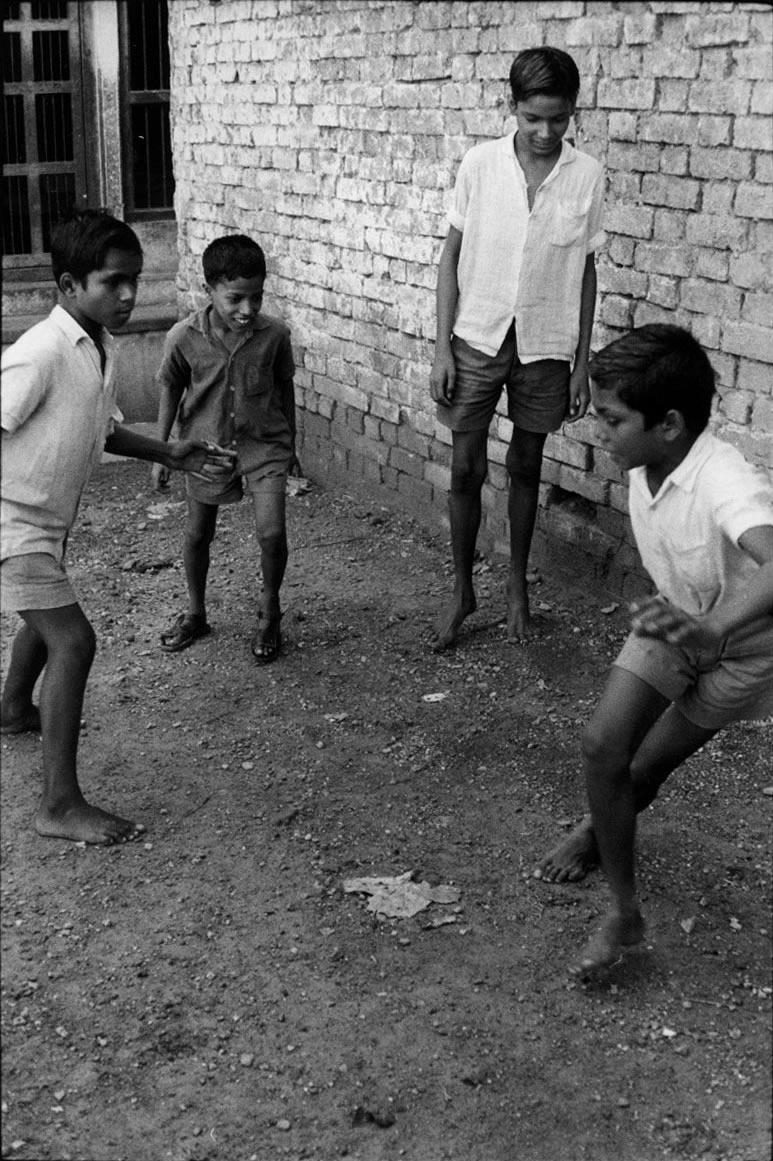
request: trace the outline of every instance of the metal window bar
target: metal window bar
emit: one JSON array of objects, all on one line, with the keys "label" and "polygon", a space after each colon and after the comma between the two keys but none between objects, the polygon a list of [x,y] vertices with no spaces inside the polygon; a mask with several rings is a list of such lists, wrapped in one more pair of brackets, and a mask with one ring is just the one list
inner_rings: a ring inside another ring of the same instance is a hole
[{"label": "metal window bar", "polygon": [[126,188],[125,195],[127,214],[148,215],[154,211],[169,212],[173,206],[174,183],[169,118],[169,79],[170,73],[167,4],[158,0],[129,0],[121,5],[122,27],[127,61],[124,115]]}]

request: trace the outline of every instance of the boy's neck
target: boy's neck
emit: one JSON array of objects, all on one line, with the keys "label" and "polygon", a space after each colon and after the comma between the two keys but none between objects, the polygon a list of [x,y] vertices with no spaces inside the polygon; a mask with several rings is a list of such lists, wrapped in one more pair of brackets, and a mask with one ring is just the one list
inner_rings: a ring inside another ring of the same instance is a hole
[{"label": "boy's neck", "polygon": [[521,138],[521,134],[516,131],[514,137],[514,150],[518,161],[525,173],[539,175],[542,180],[554,169],[562,153],[563,143],[559,142],[557,149],[552,153],[546,156],[544,154],[538,155],[532,152]]},{"label": "boy's neck", "polygon": [[669,447],[666,455],[656,463],[647,464],[645,468],[648,486],[653,497],[659,490],[665,481],[678,467],[686,458],[700,434],[686,433],[681,438]]},{"label": "boy's neck", "polygon": [[73,304],[66,298],[60,295],[59,306],[67,313],[71,316],[74,320],[99,347],[103,344],[103,337],[104,329],[101,324],[88,317],[78,310],[73,308]]}]

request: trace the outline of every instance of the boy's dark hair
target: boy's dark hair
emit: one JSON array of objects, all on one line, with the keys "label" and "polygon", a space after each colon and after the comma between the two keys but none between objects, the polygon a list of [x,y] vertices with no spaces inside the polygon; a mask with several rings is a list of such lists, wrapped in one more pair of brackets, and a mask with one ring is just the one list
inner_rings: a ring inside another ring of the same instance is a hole
[{"label": "boy's dark hair", "polygon": [[244,235],[237,234],[220,237],[212,241],[206,248],[202,257],[203,272],[206,283],[215,286],[219,281],[241,278],[266,277],[266,262],[264,252],[258,243]]},{"label": "boy's dark hair", "polygon": [[524,50],[517,55],[511,67],[509,77],[513,102],[524,101],[535,95],[545,95],[561,97],[575,105],[580,87],[580,75],[572,57],[561,49],[546,46]]},{"label": "boy's dark hair", "polygon": [[67,217],[57,222],[52,232],[50,247],[52,273],[57,286],[63,274],[68,273],[83,285],[89,274],[103,267],[109,250],[113,249],[144,256],[138,237],[129,225],[117,219],[104,209],[73,210]]},{"label": "boy's dark hair", "polygon": [[647,430],[664,419],[668,411],[675,410],[681,413],[688,431],[695,436],[705,429],[709,420],[715,388],[715,374],[708,357],[698,341],[687,331],[680,327],[668,324],[649,324],[633,330],[609,344],[591,358],[588,369],[590,377],[600,389],[613,391],[626,406],[643,414]]}]

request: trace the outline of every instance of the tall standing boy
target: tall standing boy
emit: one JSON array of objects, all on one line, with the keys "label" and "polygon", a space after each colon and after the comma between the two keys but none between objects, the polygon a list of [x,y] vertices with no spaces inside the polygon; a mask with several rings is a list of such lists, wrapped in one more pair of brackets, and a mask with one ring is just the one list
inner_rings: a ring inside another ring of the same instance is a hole
[{"label": "tall standing boy", "polygon": [[[175,325],[168,335],[157,380],[160,386],[158,433],[166,440],[176,420],[181,436],[207,440],[231,449],[235,457],[231,476],[213,485],[190,475],[187,479],[187,512],[183,556],[188,593],[188,611],[179,614],[160,642],[166,652],[180,652],[211,632],[206,613],[206,586],[219,505],[240,501],[246,488],[251,496],[260,551],[263,589],[250,649],[261,665],[275,661],[281,649],[280,591],[288,558],[285,512],[286,483],[289,472],[298,471],[293,360],[289,329],[279,320],[261,311],[267,264],[260,244],[243,235],[227,235],[210,242],[201,258],[209,305]],[[166,485],[166,469],[153,469],[157,487]]]},{"label": "tall standing boy", "polygon": [[[130,227],[104,212],[86,210],[54,228],[50,261],[61,300],[47,318],[30,329],[2,355],[2,537],[0,573],[3,609],[17,611],[25,623],[14,640],[2,701],[2,734],[42,730],[43,791],[34,826],[41,835],[97,844],[124,842],[136,837],[145,827],[88,803],[80,790],[76,768],[82,706],[96,644],[94,631],[76,598],[65,571],[65,549],[84,488],[103,450],[213,477],[230,462],[229,457],[187,442],[167,444],[140,435],[123,426],[117,405],[111,330],[126,324],[133,310],[142,263],[141,244]],[[39,707],[33,704],[33,691],[42,673]]]},{"label": "tall standing boy", "polygon": [[587,366],[596,297],[595,252],[602,242],[603,171],[600,164],[564,140],[577,100],[581,80],[573,58],[557,48],[527,49],[516,57],[509,74],[516,132],[472,148],[461,161],[449,216],[450,228],[440,259],[437,288],[437,339],[430,384],[439,422],[452,430],[452,455],[449,512],[455,584],[452,600],[438,621],[433,638],[434,649],[442,650],[455,643],[463,621],[477,609],[472,577],[481,513],[481,491],[486,476],[488,432],[504,385],[507,389],[508,414],[514,426],[505,466],[509,474],[510,567],[507,585],[507,636],[515,641],[533,633],[527,590],[527,564],[537,510],[543,448],[548,433],[584,415],[589,401]]},{"label": "tall standing boy", "polygon": [[676,326],[654,324],[638,328],[607,346],[591,360],[592,400],[602,444],[629,475],[629,510],[637,547],[657,594],[633,607],[632,631],[614,663],[601,698],[582,741],[590,814],[542,863],[534,874],[551,882],[577,881],[599,857],[613,897],[612,910],[577,965],[583,974],[608,965],[643,937],[644,925],[634,886],[635,816],[655,799],[662,782],[722,728],[737,720],[761,718],[773,712],[773,481],[768,473],[747,463],[736,449],[706,431],[714,393],[714,373],[705,352],[691,334]]}]

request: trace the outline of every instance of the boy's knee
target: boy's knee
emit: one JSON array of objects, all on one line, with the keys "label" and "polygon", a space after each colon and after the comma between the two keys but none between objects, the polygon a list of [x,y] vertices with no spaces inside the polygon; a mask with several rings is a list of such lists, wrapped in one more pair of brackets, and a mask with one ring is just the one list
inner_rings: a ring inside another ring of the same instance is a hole
[{"label": "boy's knee", "polygon": [[206,528],[196,525],[192,526],[190,525],[186,528],[185,537],[185,546],[188,551],[195,552],[207,551],[214,539],[214,529]]},{"label": "boy's knee", "polygon": [[96,634],[90,622],[86,621],[67,634],[66,641],[62,642],[63,648],[66,652],[69,659],[82,666],[89,666],[94,658],[96,651]]},{"label": "boy's knee", "polygon": [[511,482],[527,486],[539,485],[541,476],[542,462],[542,456],[524,457],[516,453],[511,446],[507,453],[505,464]]},{"label": "boy's knee", "polygon": [[622,765],[627,764],[627,756],[613,732],[601,726],[592,723],[586,727],[581,740],[581,751],[587,769],[591,771],[603,768],[618,768]]},{"label": "boy's knee", "polygon": [[452,493],[464,496],[475,496],[480,492],[486,475],[486,467],[481,468],[476,465],[468,465],[463,467],[452,467],[450,489]]}]

